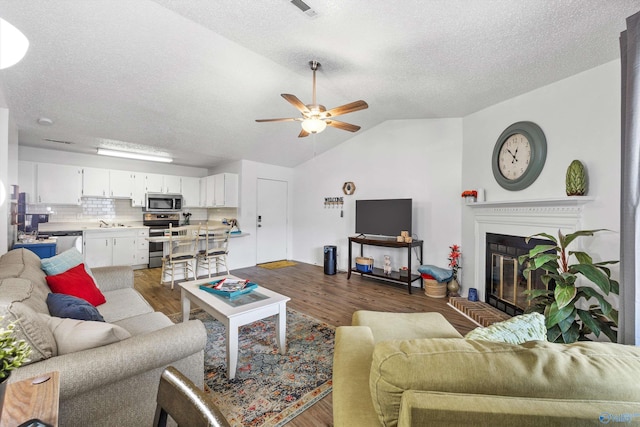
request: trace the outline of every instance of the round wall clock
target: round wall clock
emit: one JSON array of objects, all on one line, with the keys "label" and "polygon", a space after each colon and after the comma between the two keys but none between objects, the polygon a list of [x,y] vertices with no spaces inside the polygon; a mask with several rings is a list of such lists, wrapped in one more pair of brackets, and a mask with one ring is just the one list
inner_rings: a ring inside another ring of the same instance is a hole
[{"label": "round wall clock", "polygon": [[540,174],[545,164],[547,149],[546,137],[539,126],[531,122],[517,122],[505,129],[499,137],[494,148],[492,158],[492,168],[494,176],[499,185],[508,190],[513,191],[521,190],[531,185]]}]

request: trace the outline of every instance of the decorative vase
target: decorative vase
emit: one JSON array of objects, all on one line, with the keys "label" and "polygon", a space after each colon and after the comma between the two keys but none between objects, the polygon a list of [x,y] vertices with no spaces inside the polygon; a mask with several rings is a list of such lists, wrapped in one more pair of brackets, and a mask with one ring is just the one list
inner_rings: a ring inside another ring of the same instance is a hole
[{"label": "decorative vase", "polygon": [[450,297],[454,297],[459,295],[458,292],[460,288],[460,286],[456,278],[452,278],[448,283],[447,286],[448,294]]},{"label": "decorative vase", "polygon": [[2,414],[3,405],[5,397],[6,390],[9,378],[10,378],[11,372],[9,371],[4,379],[0,380],[0,414]]}]

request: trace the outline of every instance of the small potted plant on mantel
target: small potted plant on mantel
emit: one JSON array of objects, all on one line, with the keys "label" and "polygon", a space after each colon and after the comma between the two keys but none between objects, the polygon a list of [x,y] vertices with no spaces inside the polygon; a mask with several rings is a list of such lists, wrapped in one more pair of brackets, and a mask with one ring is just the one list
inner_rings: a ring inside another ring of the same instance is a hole
[{"label": "small potted plant on mantel", "polygon": [[[544,232],[526,238],[527,243],[532,237],[543,237],[556,244],[538,245],[518,258],[521,264],[528,263],[523,273],[526,279],[530,271],[541,269],[545,272],[541,278],[546,287],[555,283],[554,290],[534,290],[526,291],[527,297],[531,304],[526,311],[543,313],[546,319],[547,337],[550,342],[570,343],[580,340],[590,340],[588,335],[593,334],[598,337],[603,333],[611,342],[617,342],[618,313],[604,297],[610,294],[619,294],[619,283],[611,278],[611,272],[607,265],[615,264],[620,261],[607,261],[594,263],[590,255],[581,251],[566,251],[569,244],[579,237],[592,236],[603,229],[578,231],[565,235],[558,231],[558,239]],[[578,286],[579,276],[588,280],[595,286]],[[586,305],[593,299],[597,304]],[[574,258],[577,263],[569,264]]]},{"label": "small potted plant on mantel", "polygon": [[[5,327],[0,327],[0,412],[1,414],[7,384],[11,371],[19,367],[29,360],[27,358],[30,353],[31,349],[25,340],[19,340],[14,336],[15,323],[11,322]],[[0,316],[0,323],[4,319]]]}]

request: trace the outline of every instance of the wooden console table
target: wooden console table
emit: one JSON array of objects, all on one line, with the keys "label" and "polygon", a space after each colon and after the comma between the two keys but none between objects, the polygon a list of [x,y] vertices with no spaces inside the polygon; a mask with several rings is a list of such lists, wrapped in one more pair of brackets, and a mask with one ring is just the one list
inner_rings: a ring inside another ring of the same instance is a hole
[{"label": "wooden console table", "polygon": [[[421,289],[423,286],[421,275],[417,274],[411,274],[411,254],[412,248],[416,247],[420,249],[419,262],[422,263],[423,255],[423,240],[414,240],[410,243],[398,242],[395,240],[383,240],[371,239],[363,237],[349,237],[349,266],[347,279],[350,279],[352,271],[358,273],[364,276],[369,276],[384,279],[396,283],[407,284],[409,294],[413,293],[411,283],[416,280],[420,280]],[[399,272],[392,272],[389,275],[385,274],[383,269],[374,267],[372,273],[365,273],[358,270],[353,266],[352,247],[352,243],[360,244],[360,256],[363,256],[363,249],[364,245],[394,248],[407,248],[407,261],[408,273],[407,277],[401,277]]]},{"label": "wooden console table", "polygon": [[[6,393],[1,415],[0,416],[0,427],[15,427],[31,419],[38,419],[55,427],[58,426],[59,392],[59,372],[55,371],[36,377],[27,379],[13,383],[7,385]],[[50,378],[44,382],[33,384],[34,380],[49,376]]]}]

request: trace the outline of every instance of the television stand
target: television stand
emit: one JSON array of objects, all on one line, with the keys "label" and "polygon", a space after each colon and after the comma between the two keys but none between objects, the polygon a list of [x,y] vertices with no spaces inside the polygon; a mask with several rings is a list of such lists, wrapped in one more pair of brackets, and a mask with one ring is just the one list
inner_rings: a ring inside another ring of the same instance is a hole
[{"label": "television stand", "polygon": [[[410,295],[412,293],[412,289],[411,283],[416,280],[420,280],[420,287],[423,288],[422,276],[418,274],[411,274],[411,251],[413,247],[418,247],[420,251],[419,258],[419,262],[422,263],[423,253],[423,240],[414,240],[408,243],[404,242],[398,242],[395,240],[388,240],[367,238],[359,236],[349,237],[349,266],[347,279],[349,280],[353,271],[365,276],[387,280],[396,283],[406,284]],[[374,267],[371,273],[362,272],[358,270],[353,266],[352,248],[352,243],[360,244],[360,256],[363,256],[363,249],[365,245],[383,247],[407,249],[407,261],[408,273],[407,277],[401,277],[399,272],[391,272],[391,274],[385,274],[383,269]]]}]

